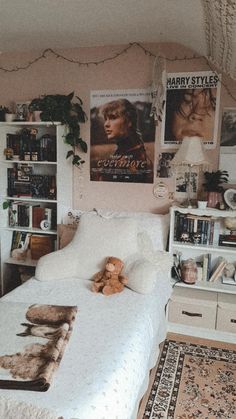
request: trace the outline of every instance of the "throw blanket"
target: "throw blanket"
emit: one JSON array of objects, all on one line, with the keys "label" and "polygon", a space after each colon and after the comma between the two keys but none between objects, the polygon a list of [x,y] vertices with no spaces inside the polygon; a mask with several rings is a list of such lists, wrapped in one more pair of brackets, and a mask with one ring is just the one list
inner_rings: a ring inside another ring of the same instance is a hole
[{"label": "throw blanket", "polygon": [[29,306],[21,303],[7,302],[0,302],[0,338],[1,342],[0,349],[0,388],[5,389],[14,389],[40,391],[46,391],[49,387],[54,373],[60,362],[72,331],[73,324],[77,311],[77,306],[71,306],[47,305],[37,304]]}]

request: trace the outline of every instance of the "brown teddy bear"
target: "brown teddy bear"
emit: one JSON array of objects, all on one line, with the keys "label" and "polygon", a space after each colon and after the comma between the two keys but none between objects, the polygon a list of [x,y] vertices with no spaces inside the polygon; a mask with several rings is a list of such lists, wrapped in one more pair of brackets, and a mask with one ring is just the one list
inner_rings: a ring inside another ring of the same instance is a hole
[{"label": "brown teddy bear", "polygon": [[120,274],[124,266],[124,262],[118,258],[114,257],[108,257],[104,270],[96,273],[93,277],[93,281],[92,290],[94,292],[101,292],[105,295],[109,295],[123,291],[124,287],[128,282],[128,278]]}]

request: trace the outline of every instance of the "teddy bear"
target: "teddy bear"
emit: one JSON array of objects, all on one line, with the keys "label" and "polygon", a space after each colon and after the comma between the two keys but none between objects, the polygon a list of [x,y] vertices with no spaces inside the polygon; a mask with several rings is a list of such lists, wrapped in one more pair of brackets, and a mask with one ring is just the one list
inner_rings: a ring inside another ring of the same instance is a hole
[{"label": "teddy bear", "polygon": [[106,296],[123,291],[124,287],[128,282],[128,278],[120,273],[124,266],[124,262],[120,259],[116,257],[108,257],[104,270],[98,272],[93,276],[93,280],[92,291],[95,292],[101,292]]}]

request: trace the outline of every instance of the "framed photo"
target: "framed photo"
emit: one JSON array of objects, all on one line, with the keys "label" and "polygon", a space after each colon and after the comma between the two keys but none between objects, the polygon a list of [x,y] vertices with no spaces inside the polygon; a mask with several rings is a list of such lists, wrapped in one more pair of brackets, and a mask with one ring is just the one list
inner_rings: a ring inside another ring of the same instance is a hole
[{"label": "framed photo", "polygon": [[[176,199],[181,198],[179,199],[186,198],[187,198],[187,187],[189,179],[189,172],[186,167],[178,167],[176,172],[175,179],[175,195]],[[191,172],[190,177],[190,198],[193,199],[197,198],[198,180],[198,171],[193,169]]]},{"label": "framed photo", "polygon": [[30,101],[25,101],[27,102],[17,102],[16,105],[16,119],[19,121],[26,121],[28,119],[29,107]]},{"label": "framed photo", "polygon": [[157,166],[157,177],[162,178],[169,178],[173,176],[173,168],[171,165],[171,161],[174,157],[175,156],[175,152],[161,152],[158,157]]}]

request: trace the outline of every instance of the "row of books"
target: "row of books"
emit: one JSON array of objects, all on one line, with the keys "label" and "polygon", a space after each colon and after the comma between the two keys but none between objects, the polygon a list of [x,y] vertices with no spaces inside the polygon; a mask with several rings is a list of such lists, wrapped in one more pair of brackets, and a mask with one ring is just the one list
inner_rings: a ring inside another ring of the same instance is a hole
[{"label": "row of books", "polygon": [[17,226],[31,228],[40,228],[40,225],[43,220],[47,220],[50,227],[50,229],[55,229],[57,224],[56,212],[56,208],[46,208],[42,207],[38,204],[25,202],[14,201],[10,203],[9,212],[9,226],[13,227]]},{"label": "row of books", "polygon": [[31,259],[36,260],[45,255],[55,250],[56,246],[56,238],[53,236],[44,235],[27,233],[22,231],[14,231],[12,236],[11,251],[11,255],[15,249],[22,249],[25,253],[29,248],[30,254]]},{"label": "row of books", "polygon": [[221,229],[221,225],[219,220],[212,217],[203,216],[199,216],[191,214],[183,214],[176,211],[175,218],[174,240],[182,242],[188,242],[196,244],[214,245],[218,245],[219,236]]},{"label": "row of books", "polygon": [[20,170],[17,164],[12,168],[7,168],[7,179],[8,183],[7,192],[9,197],[23,197],[25,196],[35,198],[52,199],[56,199],[56,179],[55,175],[46,175],[32,174],[29,170],[26,176],[24,171],[23,180],[22,178],[22,170]]},{"label": "row of books", "polygon": [[48,134],[43,135],[40,139],[37,136],[37,129],[31,129],[23,128],[20,132],[15,134],[9,133],[6,134],[6,144],[8,152],[4,154],[6,154],[6,159],[22,160],[29,161],[29,160],[36,161],[56,161],[56,137]]}]

